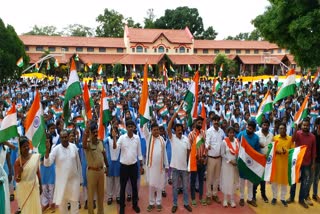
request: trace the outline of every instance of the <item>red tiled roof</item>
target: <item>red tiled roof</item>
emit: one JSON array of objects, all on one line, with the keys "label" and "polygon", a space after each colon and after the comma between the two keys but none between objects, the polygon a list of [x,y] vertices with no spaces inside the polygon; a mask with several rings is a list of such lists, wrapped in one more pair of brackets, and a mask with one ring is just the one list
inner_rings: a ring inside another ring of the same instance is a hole
[{"label": "red tiled roof", "polygon": [[[38,61],[44,54],[42,53],[27,53],[27,54],[30,58],[30,63],[34,63]],[[73,55],[74,54],[66,54],[63,56],[56,56],[53,58],[56,58],[60,64],[61,63],[66,64]]]},{"label": "red tiled roof", "polygon": [[230,40],[195,40],[194,43],[194,48],[197,49],[271,49],[278,48],[277,44],[270,43],[266,41],[248,41]]},{"label": "red tiled roof", "polygon": [[33,45],[34,46],[50,46],[65,47],[63,46],[72,47],[98,47],[125,48],[125,46],[123,38],[117,38],[95,37],[70,37],[54,36],[50,36],[28,35],[19,35],[20,39],[21,39],[25,46]]},{"label": "red tiled roof", "polygon": [[286,55],[291,64],[297,64],[294,59],[294,56],[290,54],[288,54]]},{"label": "red tiled roof", "polygon": [[197,57],[201,58],[202,59],[211,63],[212,64],[213,64],[215,59],[216,55],[198,55]]},{"label": "red tiled roof", "polygon": [[126,54],[125,56],[117,60],[115,63],[128,64],[135,64],[135,65],[148,63],[149,64],[158,64],[158,63],[162,58],[165,55],[163,54],[158,55],[144,54]]},{"label": "red tiled roof", "polygon": [[128,37],[130,42],[131,42],[152,43],[162,35],[163,35],[167,38],[169,42],[174,43],[192,43],[192,36],[187,28],[183,30],[178,30],[158,29],[151,29],[131,28],[127,28],[127,37]]},{"label": "red tiled roof", "polygon": [[168,55],[173,64],[180,65],[191,64],[189,65],[197,64],[195,65],[202,64],[211,64],[214,62],[210,60],[208,61],[202,57],[191,55]]},{"label": "red tiled roof", "polygon": [[[281,61],[285,58],[286,55],[273,55],[269,56],[272,57],[276,58],[277,60],[270,59],[269,60],[265,60],[263,55],[238,55],[238,56],[243,63],[246,64],[272,64],[276,65],[280,63],[278,62]],[[278,60],[279,60],[280,61],[276,61]]]},{"label": "red tiled roof", "polygon": [[80,59],[85,63],[91,62],[89,63],[104,64],[113,64],[118,62],[120,58],[124,57],[126,55],[124,54],[82,54],[84,55],[80,55]]}]

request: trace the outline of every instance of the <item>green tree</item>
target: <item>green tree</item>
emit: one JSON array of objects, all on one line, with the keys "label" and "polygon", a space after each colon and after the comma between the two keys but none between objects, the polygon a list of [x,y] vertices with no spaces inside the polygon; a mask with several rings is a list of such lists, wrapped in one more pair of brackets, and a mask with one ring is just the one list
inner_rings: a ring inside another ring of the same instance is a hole
[{"label": "green tree", "polygon": [[[25,52],[24,45],[16,33],[13,27],[10,25],[5,26],[5,25],[1,18],[0,19],[0,76],[1,82],[5,82],[9,79],[20,77],[22,69],[28,65],[29,61],[29,57],[27,57]],[[16,64],[17,60],[21,57],[23,57],[24,61],[24,67],[22,68],[18,68]]]},{"label": "green tree", "polygon": [[320,10],[319,0],[298,0],[294,1],[282,0],[269,0],[271,4],[263,14],[256,17],[253,21],[254,26],[260,31],[262,36],[267,40],[271,42],[276,43],[279,47],[288,49],[295,56],[295,60],[300,66],[309,67],[314,67],[320,65]]},{"label": "green tree", "polygon": [[201,35],[198,39],[210,40],[214,40],[218,34],[213,28],[211,25],[210,27],[206,28],[208,29],[204,31],[202,35],[202,37]]},{"label": "green tree", "polygon": [[224,39],[226,40],[240,40],[244,41],[245,39],[245,41],[252,40],[260,40],[262,39],[261,36],[260,32],[256,29],[254,30],[250,33],[246,32],[244,33],[240,33],[234,37],[230,36],[228,36],[228,37]]},{"label": "green tree", "polygon": [[23,34],[26,35],[41,35],[54,36],[58,36],[62,35],[62,33],[57,31],[57,28],[54,26],[46,26],[42,27],[40,26],[34,25],[31,31],[30,31],[26,33]]},{"label": "green tree", "polygon": [[225,77],[229,75],[233,75],[233,76],[237,75],[238,66],[235,61],[234,61],[230,59],[224,54],[218,54],[215,59],[214,62],[214,63],[216,67],[217,72],[220,72],[221,65],[223,64],[222,76]]},{"label": "green tree", "polygon": [[104,14],[100,14],[96,19],[96,20],[99,24],[97,28],[96,29],[96,36],[101,37],[116,37],[120,38],[123,37],[124,31],[123,25],[124,23],[124,16],[112,9],[108,11],[107,7],[104,11]]},{"label": "green tree", "polygon": [[185,6],[183,7],[176,7],[178,8],[172,10],[170,9],[165,10],[165,15],[156,20],[154,24],[155,24],[155,28],[162,29],[183,29],[186,27],[188,27],[191,33],[197,38],[199,36],[200,38],[204,31],[203,22],[202,18],[199,15],[198,9],[196,8],[190,8]]},{"label": "green tree", "polygon": [[133,17],[129,17],[125,19],[128,27],[137,28],[142,28],[141,24],[139,23],[135,23],[133,19],[131,18]]},{"label": "green tree", "polygon": [[148,9],[147,12],[147,17],[144,18],[144,28],[149,29],[154,29],[155,27],[155,18],[154,9],[152,8],[150,9]]},{"label": "green tree", "polygon": [[114,78],[115,77],[124,77],[125,73],[124,75],[124,66],[120,63],[116,63],[118,64],[115,64],[112,71],[113,71]]},{"label": "green tree", "polygon": [[91,28],[83,25],[77,24],[73,24],[71,25],[66,26],[68,27],[63,28],[63,35],[70,36],[86,37],[90,37],[94,36],[94,30]]}]

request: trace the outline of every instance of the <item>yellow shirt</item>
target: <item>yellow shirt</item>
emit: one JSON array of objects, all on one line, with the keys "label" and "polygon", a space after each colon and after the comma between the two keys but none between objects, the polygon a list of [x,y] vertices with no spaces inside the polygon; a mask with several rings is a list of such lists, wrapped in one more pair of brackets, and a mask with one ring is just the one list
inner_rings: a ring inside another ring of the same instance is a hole
[{"label": "yellow shirt", "polygon": [[287,135],[285,138],[280,137],[280,135],[277,135],[273,137],[274,141],[274,142],[278,141],[276,148],[276,151],[287,151],[283,154],[275,154],[276,171],[274,177],[273,182],[279,184],[288,185],[288,150],[295,147],[292,141],[292,137]]}]

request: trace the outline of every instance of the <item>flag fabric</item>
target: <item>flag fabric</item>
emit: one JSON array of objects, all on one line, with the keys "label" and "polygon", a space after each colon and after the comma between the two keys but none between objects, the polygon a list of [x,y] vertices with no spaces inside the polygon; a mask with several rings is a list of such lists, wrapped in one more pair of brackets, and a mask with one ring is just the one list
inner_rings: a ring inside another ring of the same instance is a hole
[{"label": "flag fabric", "polygon": [[92,70],[92,64],[93,63],[89,62],[86,64],[89,69]]},{"label": "flag fabric", "polygon": [[220,72],[223,72],[224,66],[223,62],[220,66]]},{"label": "flag fabric", "polygon": [[46,69],[49,70],[51,69],[50,62],[48,59],[47,62]]},{"label": "flag fabric", "polygon": [[159,110],[160,115],[162,116],[166,116],[169,112],[166,106],[165,106]]},{"label": "flag fabric", "polygon": [[142,89],[140,101],[139,111],[140,115],[140,125],[141,127],[147,122],[151,120],[151,115],[150,111],[151,105],[149,98],[148,91],[148,66],[147,63],[144,67],[144,72]]},{"label": "flag fabric", "polygon": [[264,171],[266,163],[266,159],[265,155],[261,154],[253,149],[243,136],[242,135],[241,142],[241,146],[239,150],[238,165],[239,172],[241,175],[241,177],[248,180],[254,184],[258,184],[263,178]]},{"label": "flag fabric", "polygon": [[110,111],[106,94],[105,89],[106,88],[102,87],[102,91],[100,101],[100,110],[98,126],[98,139],[103,140],[104,140],[105,134],[105,124],[110,121],[111,121],[111,113]]},{"label": "flag fabric", "polygon": [[20,57],[16,63],[17,66],[21,68],[22,66],[23,68],[24,62],[23,57]]},{"label": "flag fabric", "polygon": [[132,71],[135,72],[136,72],[135,64],[133,64],[133,68]]},{"label": "flag fabric", "polygon": [[273,103],[275,103],[280,100],[289,96],[294,95],[296,90],[296,85],[295,78],[296,76],[295,71],[296,70],[292,69],[288,71],[287,75],[285,80],[278,91],[274,100]]},{"label": "flag fabric", "polygon": [[38,63],[35,63],[35,71],[38,72],[39,70],[39,68]]},{"label": "flag fabric", "polygon": [[74,58],[75,61],[79,61],[79,55],[77,53]]},{"label": "flag fabric", "polygon": [[206,114],[206,109],[204,103],[202,103],[201,114],[202,119],[203,117],[203,121],[202,128],[205,133],[207,130],[207,124],[206,117],[207,119]]},{"label": "flag fabric", "polygon": [[171,72],[175,72],[174,68],[173,68],[171,64],[169,68]]},{"label": "flag fabric", "polygon": [[188,126],[191,126],[192,122],[192,119],[197,118],[198,114],[198,110],[197,106],[198,102],[198,94],[199,76],[199,72],[197,71],[192,81],[191,82],[190,86],[184,98],[184,102],[186,103],[186,110],[188,117],[189,115],[188,122]]},{"label": "flag fabric", "polygon": [[103,71],[102,69],[102,65],[99,65],[97,72],[98,75],[102,75]]},{"label": "flag fabric", "polygon": [[94,104],[91,96],[89,90],[87,83],[87,82],[84,83],[83,92],[83,98],[85,110],[87,119],[91,120],[92,118],[92,109],[94,106]]},{"label": "flag fabric", "polygon": [[300,169],[307,147],[307,146],[303,145],[305,146],[300,146],[289,150],[288,155],[288,182],[290,186],[294,184],[299,182],[300,173]]},{"label": "flag fabric", "polygon": [[25,122],[25,135],[32,143],[33,147],[37,147],[40,154],[44,156],[46,149],[45,141],[46,143],[45,123],[43,115],[43,110],[42,105],[40,101],[40,94],[37,89],[34,99],[34,100],[27,114]]},{"label": "flag fabric", "polygon": [[4,118],[1,123],[0,130],[0,143],[2,143],[10,139],[18,136],[17,123],[17,115],[16,110],[15,103],[13,103],[11,108],[7,113],[7,114]]},{"label": "flag fabric", "polygon": [[59,67],[59,63],[58,59],[55,59],[54,66],[55,68]]},{"label": "flag fabric", "polygon": [[127,67],[128,66],[124,65],[124,74],[127,74]]},{"label": "flag fabric", "polygon": [[220,82],[216,79],[214,79],[213,82],[212,89],[213,93],[217,92],[221,87],[221,86]]},{"label": "flag fabric", "polygon": [[272,111],[273,107],[273,102],[271,96],[270,91],[268,90],[261,103],[256,116],[256,120],[259,125],[261,125],[262,121],[262,116],[266,113],[268,113]]},{"label": "flag fabric", "polygon": [[314,76],[313,83],[315,84],[319,82],[319,71],[317,71]]},{"label": "flag fabric", "polygon": [[148,69],[151,73],[153,70],[153,68],[151,64],[148,64]]},{"label": "flag fabric", "polygon": [[65,95],[65,97],[63,105],[63,111],[65,123],[68,124],[69,118],[70,117],[69,102],[71,99],[77,96],[82,94],[82,91],[79,79],[76,68],[74,60],[72,58],[71,62],[70,75],[68,81],[66,90]]},{"label": "flag fabric", "polygon": [[273,183],[276,170],[276,164],[275,160],[276,150],[278,142],[277,141],[275,142],[269,143],[268,146],[267,159],[265,167],[264,177],[264,181],[271,182]]},{"label": "flag fabric", "polygon": [[201,145],[205,143],[205,141],[203,135],[200,133],[196,138],[196,148],[198,149]]},{"label": "flag fabric", "polygon": [[167,89],[168,87],[168,79],[167,70],[165,66],[165,64],[163,64],[163,84],[164,84]]},{"label": "flag fabric", "polygon": [[187,71],[192,71],[192,68],[189,63],[187,66]]},{"label": "flag fabric", "polygon": [[308,105],[309,95],[307,95],[304,100],[299,110],[295,113],[294,120],[294,124],[298,124],[297,125],[304,119],[308,116]]}]

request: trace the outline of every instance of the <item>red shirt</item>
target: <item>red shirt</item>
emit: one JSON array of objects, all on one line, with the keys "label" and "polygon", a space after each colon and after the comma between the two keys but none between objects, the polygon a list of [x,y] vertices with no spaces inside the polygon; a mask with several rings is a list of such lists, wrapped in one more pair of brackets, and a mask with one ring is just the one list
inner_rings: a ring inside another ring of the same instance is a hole
[{"label": "red shirt", "polygon": [[296,135],[294,139],[296,147],[304,145],[308,146],[307,147],[302,163],[303,166],[307,166],[312,164],[312,162],[316,157],[316,139],[314,135],[315,134],[309,133],[311,132],[305,133],[304,132],[300,130],[296,132]]}]

